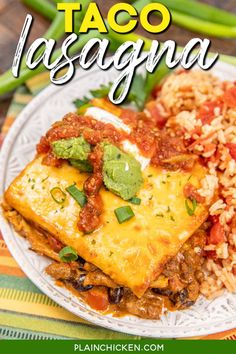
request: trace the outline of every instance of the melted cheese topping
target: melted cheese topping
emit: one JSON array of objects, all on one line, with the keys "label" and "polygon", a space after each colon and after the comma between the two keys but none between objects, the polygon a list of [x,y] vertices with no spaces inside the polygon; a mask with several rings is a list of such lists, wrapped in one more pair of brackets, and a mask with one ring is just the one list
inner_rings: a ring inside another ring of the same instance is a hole
[{"label": "melted cheese topping", "polygon": [[70,185],[76,182],[79,189],[83,189],[83,184],[88,175],[79,171],[65,163],[61,168],[50,167],[41,164],[41,158],[37,158],[29,164],[10,186],[5,195],[5,200],[25,218],[34,222],[44,229],[51,233],[63,243],[74,247],[85,260],[94,264],[111,277],[116,283],[130,288],[137,296],[141,296],[162,271],[166,262],[178,252],[182,245],[202,223],[206,219],[208,212],[204,205],[198,205],[194,216],[189,216],[186,209],[183,188],[192,174],[191,183],[197,187],[201,186],[199,181],[205,176],[205,170],[197,163],[191,173],[167,171],[149,166],[144,171],[144,184],[138,196],[142,200],[140,205],[130,205],[136,216],[126,222],[119,224],[114,213],[115,208],[130,204],[103,188],[101,188],[101,195],[104,205],[104,211],[102,215],[102,223],[99,228],[91,234],[85,235],[78,230],[77,224],[81,208],[67,192],[66,200],[63,205],[57,204],[51,196],[50,190],[58,185],[63,191]]}]

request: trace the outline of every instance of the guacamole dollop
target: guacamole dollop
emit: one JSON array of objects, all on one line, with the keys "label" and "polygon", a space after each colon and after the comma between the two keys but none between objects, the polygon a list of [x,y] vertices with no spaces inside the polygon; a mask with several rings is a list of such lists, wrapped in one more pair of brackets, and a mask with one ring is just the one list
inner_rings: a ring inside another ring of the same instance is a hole
[{"label": "guacamole dollop", "polygon": [[103,180],[105,185],[110,191],[119,196],[124,200],[128,200],[136,195],[142,185],[143,181],[140,163],[132,156],[126,153],[125,153],[115,146],[111,144],[105,144],[103,147],[104,152],[103,159]]},{"label": "guacamole dollop", "polygon": [[82,136],[77,138],[63,139],[53,142],[52,145],[53,152],[56,156],[58,158],[67,159],[71,165],[78,169],[82,172],[92,172],[92,167],[88,160],[88,156],[91,150],[91,146]]},{"label": "guacamole dollop", "polygon": [[80,160],[82,161],[87,160],[89,154],[91,150],[90,144],[81,136],[81,137],[65,139],[58,140],[52,143],[52,148],[53,152],[56,156],[56,157],[64,159],[73,159]]},{"label": "guacamole dollop", "polygon": [[69,159],[70,164],[74,167],[78,169],[82,172],[86,172],[90,173],[94,170],[93,169],[91,165],[88,160],[83,160]]}]

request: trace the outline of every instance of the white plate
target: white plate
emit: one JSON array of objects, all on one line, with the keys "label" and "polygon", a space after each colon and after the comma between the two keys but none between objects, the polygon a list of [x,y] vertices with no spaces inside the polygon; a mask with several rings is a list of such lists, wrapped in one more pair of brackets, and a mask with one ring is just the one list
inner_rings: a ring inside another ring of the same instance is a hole
[{"label": "white plate", "polygon": [[[113,330],[141,336],[156,337],[187,337],[211,334],[236,327],[236,296],[226,292],[223,296],[210,302],[201,297],[194,306],[187,310],[167,314],[158,321],[146,320],[131,316],[119,318],[114,318],[110,315],[102,315],[91,309],[68,291],[56,286],[53,280],[44,273],[44,268],[49,264],[49,260],[45,257],[40,256],[28,249],[29,243],[14,232],[11,227],[0,214],[0,225],[2,233],[9,249],[21,268],[34,284],[52,299],[67,310],[97,325]],[[77,74],[71,83],[61,87],[51,86],[46,89],[40,94],[25,108],[11,128],[2,148],[0,160],[1,175],[0,180],[0,196],[10,183],[33,157],[35,153],[35,147],[40,138],[48,129],[53,122],[61,119],[67,112],[75,110],[72,101],[77,98],[87,94],[89,90],[114,80],[117,74],[114,70],[102,72],[97,69],[87,72],[78,70]],[[236,68],[227,64],[219,63],[214,67],[214,73],[224,80],[236,80]]]}]

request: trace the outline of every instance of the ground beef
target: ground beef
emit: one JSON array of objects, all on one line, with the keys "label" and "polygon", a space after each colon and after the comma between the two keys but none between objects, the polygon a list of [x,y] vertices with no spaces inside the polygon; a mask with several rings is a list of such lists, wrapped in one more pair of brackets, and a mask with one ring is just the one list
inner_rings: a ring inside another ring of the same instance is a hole
[{"label": "ground beef", "polygon": [[126,289],[125,293],[118,307],[121,311],[127,312],[133,315],[135,315],[142,318],[151,319],[158,319],[163,310],[164,300],[162,297],[155,294],[149,290],[140,299],[136,297],[133,293]]},{"label": "ground beef", "polygon": [[190,183],[187,183],[184,187],[184,193],[185,197],[191,199],[191,200],[195,199],[198,203],[203,203],[205,202],[205,198],[200,195],[197,190],[197,188]]},{"label": "ground beef", "polygon": [[[115,284],[111,278],[94,266],[86,262],[82,264],[80,261],[68,263],[54,263],[46,269],[47,273],[55,278],[63,281],[67,284],[71,284],[78,291],[78,295],[83,294],[83,300],[90,298],[88,293],[85,297],[84,293],[92,291],[96,288],[103,289],[101,293],[108,292],[108,298],[111,298],[110,293],[119,292],[118,302],[112,302],[112,311],[129,313],[143,318],[154,319],[158,319],[162,313],[164,307],[170,310],[184,309],[194,304],[198,297],[199,293],[199,283],[203,281],[204,276],[201,270],[203,262],[203,250],[206,240],[206,234],[204,230],[198,230],[182,247],[178,254],[166,264],[161,276],[168,278],[168,285],[164,288],[149,288],[141,298],[136,297],[128,288],[120,288],[119,285]],[[77,285],[79,281],[79,288]]]},{"label": "ground beef", "polygon": [[167,134],[169,133],[163,131],[158,134],[155,141],[156,141],[155,153],[154,153],[151,161],[154,166],[161,166],[167,169],[174,170],[180,169],[185,170],[191,170],[196,162],[197,157],[193,154],[189,154],[185,146],[184,145],[183,140],[179,137],[173,137]]},{"label": "ground beef", "polygon": [[78,279],[78,278],[80,274],[78,270],[69,263],[61,262],[63,263],[56,263],[56,262],[51,264],[46,268],[46,272],[51,276],[57,280],[74,280]]},{"label": "ground beef", "polygon": [[87,275],[85,277],[84,281],[84,285],[103,286],[107,287],[108,288],[117,288],[118,286],[115,282],[111,280],[111,278],[98,269],[94,270],[96,271],[88,272]]}]

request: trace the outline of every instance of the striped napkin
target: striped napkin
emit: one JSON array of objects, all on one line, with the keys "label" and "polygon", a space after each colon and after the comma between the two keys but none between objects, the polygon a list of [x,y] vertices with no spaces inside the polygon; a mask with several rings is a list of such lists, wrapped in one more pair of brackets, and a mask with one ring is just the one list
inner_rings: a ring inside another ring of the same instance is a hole
[{"label": "striped napkin", "polygon": [[[119,339],[140,338],[129,335],[119,333],[96,326],[70,313],[58,305],[44,294],[27,278],[9,252],[0,232],[0,338],[9,339],[112,339]],[[36,95],[50,83],[48,73],[43,73],[28,81],[26,85],[19,88],[15,93],[4,123],[0,137],[0,142],[2,142],[12,124],[22,110],[32,99]],[[196,339],[232,339],[236,340],[236,329],[232,330]]]}]

